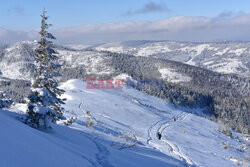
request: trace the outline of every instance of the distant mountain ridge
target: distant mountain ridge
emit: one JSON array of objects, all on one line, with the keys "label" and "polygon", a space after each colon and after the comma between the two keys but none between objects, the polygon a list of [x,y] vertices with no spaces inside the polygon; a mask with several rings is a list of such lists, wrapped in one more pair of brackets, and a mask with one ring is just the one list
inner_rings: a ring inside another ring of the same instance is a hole
[{"label": "distant mountain ridge", "polygon": [[[158,56],[135,56],[132,54],[120,54],[116,52],[102,51],[94,50],[90,48],[84,50],[61,46],[55,46],[59,54],[59,62],[63,65],[61,74],[63,74],[62,80],[65,80],[75,78],[84,79],[89,76],[93,77],[94,76],[102,78],[116,77],[117,76],[124,73],[133,76],[156,79],[161,79],[174,84],[187,85],[201,89],[212,90],[218,90],[222,89],[229,90],[233,90],[231,93],[238,96],[240,95],[249,96],[249,90],[247,89],[249,86],[249,79],[239,76],[229,75],[225,75],[208,70],[205,68],[201,68],[176,61],[169,60]],[[22,41],[0,50],[0,78],[18,79],[29,80],[33,77],[34,65],[33,59],[34,51],[37,45],[37,41]],[[149,41],[134,41],[133,43],[129,42],[123,42],[127,45],[133,46],[135,45],[139,46],[147,44],[154,45],[158,45],[162,48],[162,45],[156,44]],[[199,48],[200,46],[195,46]]]},{"label": "distant mountain ridge", "polygon": [[177,61],[196,66],[212,70],[217,72],[229,74],[235,74],[240,75],[246,77],[250,77],[250,42],[202,42],[198,43],[186,42],[157,41],[156,41],[127,41],[123,42],[117,42],[104,44],[97,46],[93,48],[99,51],[109,51],[119,53],[131,54],[137,56],[154,57],[172,60]]}]

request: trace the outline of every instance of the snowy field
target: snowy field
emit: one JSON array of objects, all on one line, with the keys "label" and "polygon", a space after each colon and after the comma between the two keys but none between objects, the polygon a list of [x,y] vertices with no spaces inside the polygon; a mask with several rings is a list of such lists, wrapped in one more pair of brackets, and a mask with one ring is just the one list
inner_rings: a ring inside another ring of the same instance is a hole
[{"label": "snowy field", "polygon": [[[220,133],[217,124],[206,119],[192,114],[200,109],[176,108],[164,101],[129,88],[125,88],[121,90],[100,90],[86,89],[86,83],[79,80],[70,80],[60,86],[67,92],[62,96],[67,98],[65,106],[66,112],[65,117],[75,119],[74,123],[68,126],[62,121],[58,122],[58,125],[53,125],[52,130],[42,131],[31,128],[20,122],[15,118],[23,113],[26,107],[22,104],[17,104],[9,111],[0,111],[0,167],[15,167],[19,166],[32,167],[57,167],[55,166],[80,167],[86,166],[101,167],[161,167],[182,166],[227,167],[236,166],[243,158],[243,153],[236,149],[243,145],[239,140],[233,139]],[[156,133],[161,131],[162,139],[158,140]],[[226,150],[221,143],[230,143],[230,145]],[[87,121],[91,121],[91,127],[86,127]],[[85,114],[87,110],[91,114]]]}]

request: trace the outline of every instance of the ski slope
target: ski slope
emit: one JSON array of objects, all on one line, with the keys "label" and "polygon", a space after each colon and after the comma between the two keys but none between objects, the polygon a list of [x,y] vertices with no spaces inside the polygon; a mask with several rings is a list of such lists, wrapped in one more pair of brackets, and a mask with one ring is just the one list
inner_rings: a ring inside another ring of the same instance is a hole
[{"label": "ski slope", "polygon": [[[133,167],[147,166],[151,167],[182,166],[202,166],[207,167],[228,166],[226,167],[234,166],[242,159],[243,153],[232,148],[225,149],[221,147],[221,142],[229,142],[231,146],[238,147],[243,144],[218,132],[218,124],[190,113],[199,112],[198,109],[176,108],[164,101],[130,88],[125,88],[121,90],[86,89],[86,83],[79,80],[70,80],[59,86],[66,91],[63,97],[67,98],[65,106],[66,111],[65,115],[67,118],[74,117],[75,122],[67,127],[62,120],[57,125],[53,125],[52,130],[44,131],[39,131],[31,128],[16,120],[15,117],[21,114],[25,111],[25,105],[17,104],[10,111],[0,111],[0,130],[1,134],[0,141],[0,166],[6,166],[11,167],[22,166],[33,167],[34,165],[40,167],[46,166],[50,167],[59,166],[77,166],[110,167],[114,166],[123,167]],[[87,116],[86,111],[90,112],[92,123],[91,127],[86,127]],[[158,140],[156,135],[160,131],[162,135],[162,140]],[[175,122],[173,117],[177,117]]]}]

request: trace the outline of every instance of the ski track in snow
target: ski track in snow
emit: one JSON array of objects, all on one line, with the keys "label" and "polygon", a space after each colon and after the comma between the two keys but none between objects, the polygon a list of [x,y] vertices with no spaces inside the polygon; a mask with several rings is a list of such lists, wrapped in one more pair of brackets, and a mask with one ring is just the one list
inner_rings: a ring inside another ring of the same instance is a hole
[{"label": "ski track in snow", "polygon": [[[158,121],[148,129],[148,137],[147,144],[151,145],[152,146],[153,141],[161,141],[169,147],[169,149],[168,149],[171,155],[172,155],[175,157],[177,156],[179,159],[184,161],[189,166],[198,166],[192,159],[181,152],[180,148],[176,145],[165,139],[159,140],[156,138],[156,135],[159,131],[162,135],[166,128],[171,126],[171,124],[176,123],[181,123],[191,114],[183,112],[182,113],[176,116],[176,121],[171,121],[175,118],[174,117],[170,120],[169,118],[162,119]],[[153,147],[158,150],[159,150],[164,153],[166,153],[166,151],[165,150],[161,150],[158,146],[157,148],[157,144],[153,144]],[[155,137],[153,137],[154,135]]]},{"label": "ski track in snow", "polygon": [[96,158],[97,162],[101,165],[99,166],[106,167],[115,167],[109,162],[108,157],[110,154],[110,153],[107,148],[103,145],[97,142],[97,140],[92,140],[95,145],[96,145],[97,149],[100,152],[96,153]]},{"label": "ski track in snow", "polygon": [[[181,160],[181,165],[190,167],[194,167],[204,165],[203,161],[192,157],[192,152],[186,152],[190,148],[183,146],[181,142],[178,145],[178,140],[176,141],[167,137],[168,129],[174,129],[174,127],[184,127],[188,121],[190,121],[192,113],[184,112],[180,110],[176,110],[172,108],[168,108],[168,111],[164,111],[165,107],[159,107],[146,98],[145,97],[129,95],[120,94],[112,92],[116,95],[120,95],[124,99],[136,107],[131,109],[129,107],[128,111],[132,112],[134,108],[137,107],[136,109],[140,112],[144,112],[144,110],[149,112],[148,119],[154,118],[149,125],[148,122],[144,123],[144,129],[147,134],[143,134],[146,140],[146,147],[152,148],[168,156],[172,157],[180,162]],[[90,108],[92,116],[93,122],[96,122],[95,126],[95,130],[98,134],[101,133],[115,137],[120,137],[118,136],[123,135],[131,129],[130,125],[126,121],[122,122],[117,121],[116,116],[114,120],[107,112],[103,112],[95,113],[95,109]],[[93,136],[94,131],[91,135],[88,136],[92,141],[96,147],[96,151],[94,152],[94,156],[89,163],[95,162],[95,166],[99,167],[114,166],[115,164],[112,160],[112,149],[109,148],[107,144],[103,143],[98,137]],[[86,101],[80,100],[83,97],[79,97],[79,103],[74,104],[79,108],[80,113],[75,115],[78,115],[77,122],[75,122],[81,126],[85,126],[84,115],[85,111],[89,107],[85,107],[85,102]],[[157,136],[157,132],[160,132],[162,135],[162,139],[158,140]],[[117,106],[117,103],[120,107],[123,106],[115,101],[113,105]],[[127,107],[123,107],[124,112]],[[176,117],[176,121],[174,121],[174,117]],[[137,137],[134,141],[138,141]],[[88,102],[87,100],[86,105],[87,106]],[[110,92],[104,91],[106,93]],[[110,123],[113,125],[111,127]]]},{"label": "ski track in snow", "polygon": [[[108,147],[106,147],[102,144],[98,142],[97,143],[97,139],[93,139],[93,136],[92,138],[88,136],[85,136],[88,138],[94,143],[98,151],[99,152],[95,154],[96,158],[96,160],[99,164],[102,167],[115,167],[109,162],[108,157],[110,154],[110,153],[107,148]],[[83,103],[82,101],[79,105],[79,108],[82,112],[83,110],[81,106],[83,105]],[[95,122],[97,120],[93,117],[92,117]],[[95,163],[94,166],[96,166]]]}]

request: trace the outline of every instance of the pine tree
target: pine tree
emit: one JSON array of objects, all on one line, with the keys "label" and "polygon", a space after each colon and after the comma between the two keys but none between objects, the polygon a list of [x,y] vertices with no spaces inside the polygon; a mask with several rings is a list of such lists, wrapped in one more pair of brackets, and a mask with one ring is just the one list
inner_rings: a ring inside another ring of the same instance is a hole
[{"label": "pine tree", "polygon": [[14,102],[10,97],[5,91],[0,91],[0,109],[3,108],[9,108]]},{"label": "pine tree", "polygon": [[28,97],[29,100],[28,107],[26,123],[30,124],[38,129],[42,124],[44,128],[48,127],[50,122],[55,120],[61,117],[63,113],[63,109],[60,104],[64,104],[63,100],[58,97],[63,94],[63,90],[59,89],[57,80],[54,78],[59,75],[57,71],[60,66],[57,62],[58,59],[57,55],[58,53],[53,49],[54,47],[52,40],[56,38],[53,35],[47,31],[51,24],[47,24],[48,17],[44,14],[47,12],[43,10],[41,25],[41,31],[39,32],[40,36],[40,40],[38,43],[38,47],[35,51],[35,77],[32,82],[31,93]]}]

